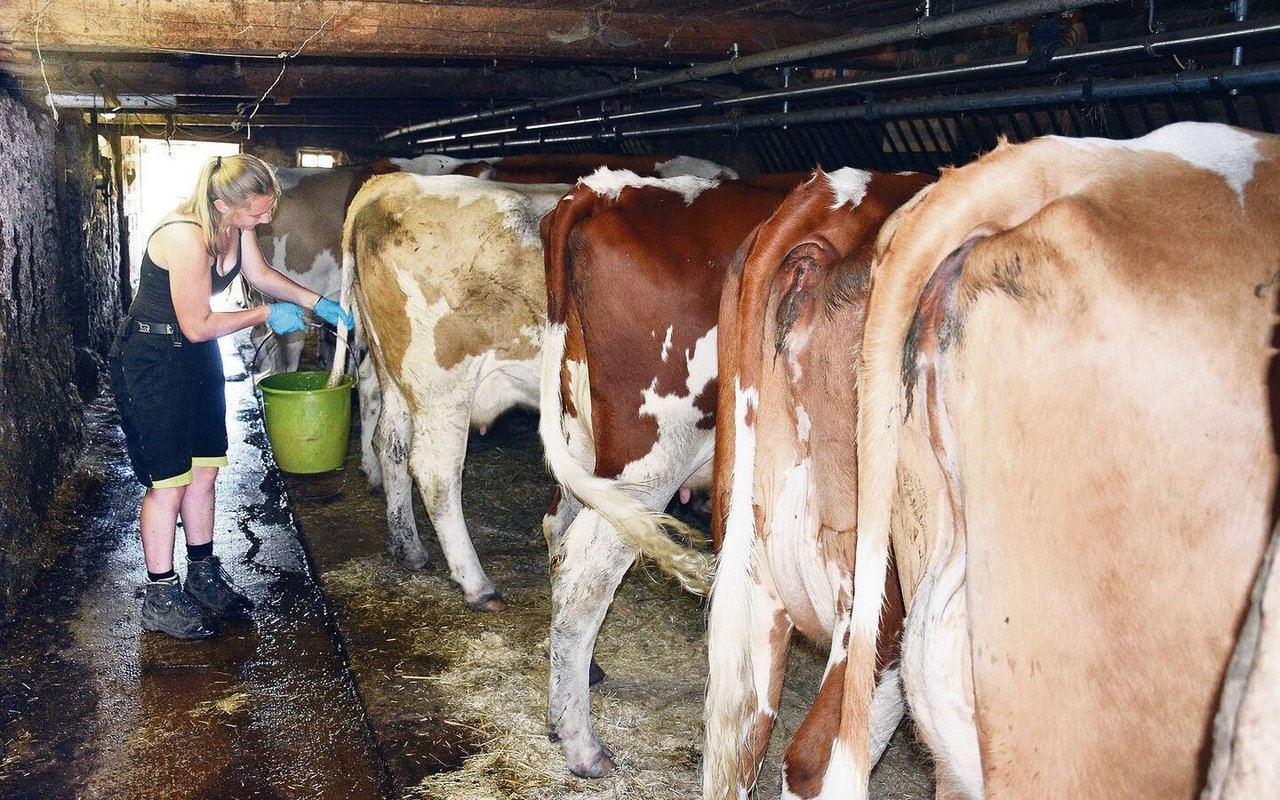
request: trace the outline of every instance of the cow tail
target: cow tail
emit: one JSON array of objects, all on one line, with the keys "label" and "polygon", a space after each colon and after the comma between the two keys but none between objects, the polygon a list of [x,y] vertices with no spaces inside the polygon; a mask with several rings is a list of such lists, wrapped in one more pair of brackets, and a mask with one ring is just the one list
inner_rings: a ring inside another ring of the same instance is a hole
[{"label": "cow tail", "polygon": [[[351,312],[356,327],[351,331],[351,356],[358,372],[360,361],[373,355],[376,348],[365,348],[365,338],[374,336],[361,313],[360,297],[356,285],[356,222],[361,212],[381,190],[379,173],[366,181],[347,207],[347,215],[342,224],[342,283],[339,288],[338,305]],[[336,387],[347,364],[348,340],[346,326],[338,323],[338,347],[334,350],[333,365],[329,369],[328,388]]]},{"label": "cow tail", "polygon": [[[857,536],[854,571],[848,587],[853,597],[847,617],[837,623],[846,629],[848,649],[839,735],[833,745],[831,764],[846,772],[842,780],[852,787],[855,800],[867,798],[871,758],[872,703],[876,685],[877,644],[885,602],[890,554],[890,535],[900,456],[902,430],[915,384],[904,375],[903,356],[923,288],[942,260],[931,255],[940,247],[937,233],[915,229],[938,183],[924,189],[890,218],[881,233],[881,243],[891,242],[872,269],[872,290],[859,366]],[[907,252],[886,257],[895,247]],[[893,259],[894,267],[884,264]]]},{"label": "cow tail", "polygon": [[[355,280],[355,262],[353,234],[354,222],[363,204],[360,199],[369,196],[362,188],[350,202],[344,221],[342,241],[342,266],[339,303],[344,310],[351,310],[354,317],[358,312],[354,307],[353,289]],[[336,387],[341,380],[345,369],[348,351],[348,332],[344,323],[339,321],[337,328],[337,340],[334,357],[326,387],[331,388]]]},{"label": "cow tail", "polygon": [[[903,309],[913,309],[919,288],[898,274],[887,276],[881,262],[872,266],[872,287],[859,363],[857,513],[857,537],[854,569],[844,589],[852,599],[836,625],[837,635],[842,636],[847,650],[839,731],[832,745],[829,774],[840,774],[841,783],[850,787],[849,797],[859,800],[869,797],[873,700],[876,685],[876,660],[881,618],[884,611],[890,553],[890,534],[905,400],[900,366],[909,316]],[[880,233],[882,246],[892,238],[898,244],[897,230],[903,219],[930,194],[936,183],[916,195],[887,220]]]},{"label": "cow tail", "polygon": [[[547,291],[547,321],[544,333],[540,381],[540,411],[539,432],[548,466],[563,490],[594,510],[614,528],[624,543],[677,579],[686,590],[704,596],[709,590],[714,563],[712,554],[679,543],[666,534],[665,526],[695,542],[702,538],[700,533],[670,515],[651,509],[620,487],[619,482],[592,475],[569,451],[563,428],[563,407],[560,381],[568,333],[568,315],[571,302],[568,242],[572,229],[593,207],[594,192],[576,187],[542,220]],[[590,400],[586,381],[580,382],[575,393],[575,405],[584,420],[590,420]]]},{"label": "cow tail", "polygon": [[703,800],[735,800],[746,795],[754,785],[765,750],[761,736],[768,737],[775,715],[778,689],[775,658],[786,648],[777,649],[775,635],[785,612],[773,591],[761,586],[754,494],[756,446],[754,428],[747,422],[759,412],[759,390],[752,386],[742,387],[740,374],[735,376],[731,399],[725,386],[719,424],[728,431],[733,443],[727,484],[718,478],[716,491],[723,491],[725,510],[720,557],[713,588],[708,621],[708,676],[704,715]]}]

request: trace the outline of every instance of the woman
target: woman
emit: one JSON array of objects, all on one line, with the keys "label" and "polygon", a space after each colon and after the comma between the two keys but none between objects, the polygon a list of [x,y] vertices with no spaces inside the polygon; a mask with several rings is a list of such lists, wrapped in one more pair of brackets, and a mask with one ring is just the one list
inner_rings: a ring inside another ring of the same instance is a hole
[{"label": "woman", "polygon": [[[141,502],[140,527],[147,574],[142,611],[143,629],[186,639],[208,638],[218,631],[212,616],[245,614],[251,607],[249,600],[229,583],[212,546],[217,469],[227,463],[224,380],[217,338],[265,322],[276,335],[299,331],[305,328],[303,305],[335,326],[341,318],[350,329],[352,318],[334,302],[291,281],[266,263],[254,233],[255,226],[270,222],[281,190],[270,167],[251,155],[212,157],[202,168],[191,196],[161,220],[146,244],[137,292],[110,354],[111,380],[133,469],[146,491]],[[277,303],[240,311],[216,312],[210,308],[210,296],[225,289],[238,273]],[[177,520],[182,519],[188,565],[185,591],[173,568]]]}]

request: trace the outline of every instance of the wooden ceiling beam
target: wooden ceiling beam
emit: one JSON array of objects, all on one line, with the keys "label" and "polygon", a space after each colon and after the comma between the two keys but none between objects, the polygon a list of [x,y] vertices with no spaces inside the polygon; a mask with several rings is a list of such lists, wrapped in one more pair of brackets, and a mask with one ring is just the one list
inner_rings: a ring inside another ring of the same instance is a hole
[{"label": "wooden ceiling beam", "polygon": [[137,94],[259,98],[270,89],[270,99],[282,104],[293,100],[353,98],[367,104],[371,100],[472,100],[480,98],[514,102],[546,93],[548,85],[584,91],[606,88],[616,83],[608,70],[530,66],[500,70],[481,66],[390,66],[380,61],[338,64],[301,60],[291,63],[282,76],[279,63],[254,59],[195,60],[129,61],[94,59],[91,54],[47,54],[43,71],[38,63],[11,63],[7,69],[25,86],[42,92],[45,78],[57,92],[97,94],[101,88],[93,78],[96,73],[116,95]]},{"label": "wooden ceiling beam", "polygon": [[[246,127],[242,119],[229,119],[226,115],[191,113],[126,112],[112,115],[99,113],[99,124],[128,128],[145,127],[163,130],[169,127],[186,128],[221,128],[228,132],[240,131]],[[273,114],[256,114],[247,125],[252,128],[333,129],[368,131],[381,129],[376,121],[367,117],[311,116],[307,117]],[[88,111],[85,118],[91,117]]]},{"label": "wooden ceiling beam", "polygon": [[725,58],[735,48],[742,55],[847,33],[847,29],[787,19],[701,18],[618,12],[603,16],[595,10],[574,11],[352,0],[165,0],[78,0],[69,3],[44,0],[7,0],[0,4],[0,39],[7,35],[15,50],[35,51],[37,28],[41,51],[196,53],[255,56],[301,53],[345,57],[399,57],[469,59],[540,59],[655,64]]}]

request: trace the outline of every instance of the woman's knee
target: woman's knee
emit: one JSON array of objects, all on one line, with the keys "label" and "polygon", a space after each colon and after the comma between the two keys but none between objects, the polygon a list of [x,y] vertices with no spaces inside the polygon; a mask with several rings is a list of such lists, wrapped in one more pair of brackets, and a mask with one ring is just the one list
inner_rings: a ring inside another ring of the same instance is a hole
[{"label": "woman's knee", "polygon": [[180,506],[188,488],[188,485],[157,488],[153,487],[148,489],[144,496],[144,502],[157,508],[163,507],[176,509]]},{"label": "woman's knee", "polygon": [[188,488],[190,491],[205,492],[209,492],[213,490],[219,470],[217,467],[200,467],[198,466],[193,468],[192,482]]}]

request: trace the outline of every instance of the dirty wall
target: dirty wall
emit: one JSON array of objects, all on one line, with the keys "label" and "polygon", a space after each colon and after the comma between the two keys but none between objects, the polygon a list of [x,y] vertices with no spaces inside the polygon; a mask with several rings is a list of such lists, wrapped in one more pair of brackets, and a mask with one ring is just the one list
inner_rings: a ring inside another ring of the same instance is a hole
[{"label": "dirty wall", "polygon": [[80,113],[63,109],[56,124],[52,116],[0,83],[0,624],[10,621],[21,598],[57,545],[42,525],[60,479],[66,475],[80,445],[83,403],[97,394],[103,379],[102,364],[122,312],[119,296],[119,229],[110,162],[97,158],[94,132],[80,120]]}]

